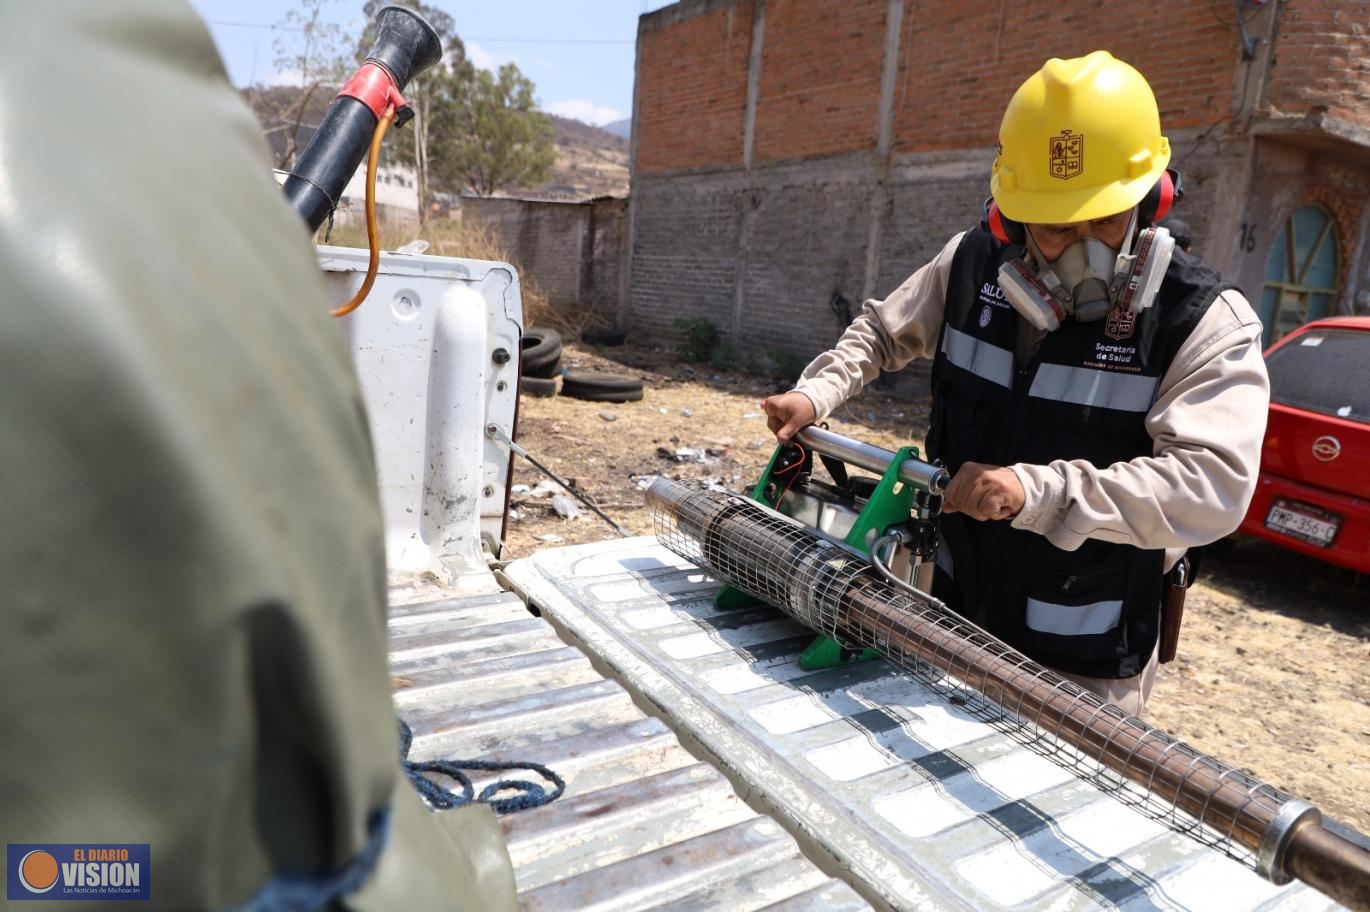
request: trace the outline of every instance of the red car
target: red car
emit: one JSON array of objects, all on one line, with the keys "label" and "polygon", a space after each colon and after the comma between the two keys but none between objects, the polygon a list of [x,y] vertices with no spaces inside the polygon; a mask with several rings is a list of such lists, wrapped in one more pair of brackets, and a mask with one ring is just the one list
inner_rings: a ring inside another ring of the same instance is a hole
[{"label": "red car", "polygon": [[1257,491],[1240,530],[1299,552],[1361,572],[1370,573],[1370,317],[1344,317],[1312,321],[1281,339],[1265,353],[1273,393]]}]

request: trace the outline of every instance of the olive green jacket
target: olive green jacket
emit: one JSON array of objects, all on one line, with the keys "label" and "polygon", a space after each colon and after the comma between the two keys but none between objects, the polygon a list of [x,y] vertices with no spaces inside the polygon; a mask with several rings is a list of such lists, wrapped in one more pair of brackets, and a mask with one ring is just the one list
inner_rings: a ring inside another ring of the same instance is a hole
[{"label": "olive green jacket", "polygon": [[398,771],[396,721],[387,682],[384,549],[373,458],[362,401],[345,345],[329,319],[310,239],[272,180],[259,127],[228,81],[203,23],[179,0],[46,0],[7,4],[0,39],[0,599],[5,627],[0,641],[0,834],[6,842],[149,842],[153,908],[218,909],[245,903],[276,875],[338,871],[366,845],[368,820],[390,808],[390,836],[370,883],[345,904],[364,910],[512,909],[513,880],[497,822],[485,808],[430,814]]}]

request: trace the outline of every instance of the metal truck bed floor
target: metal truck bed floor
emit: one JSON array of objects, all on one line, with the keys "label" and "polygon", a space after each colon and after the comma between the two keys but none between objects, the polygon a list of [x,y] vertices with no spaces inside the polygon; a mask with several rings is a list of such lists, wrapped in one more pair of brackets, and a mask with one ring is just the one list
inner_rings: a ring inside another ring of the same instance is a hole
[{"label": "metal truck bed floor", "polygon": [[1244,867],[1142,816],[880,661],[809,674],[798,669],[797,656],[812,636],[769,608],[719,612],[712,603],[718,584],[647,537],[546,551],[507,566],[505,574],[529,601],[641,698],[656,707],[686,742],[697,745],[802,840],[810,853],[829,855],[869,899],[900,909],[1196,910],[1319,910],[1339,908],[1324,896],[1297,884],[1278,889]]},{"label": "metal truck bed floor", "polygon": [[[411,759],[462,758],[533,760],[549,766],[568,782],[565,795],[552,804],[502,817],[523,908],[530,912],[578,910],[717,909],[740,910],[860,910],[870,908],[850,887],[825,875],[802,855],[794,839],[772,820],[747,807],[720,772],[688,753],[664,723],[644,715],[621,686],[602,677],[579,650],[567,645],[515,595],[496,591],[490,574],[481,571],[457,581],[461,593],[412,579],[392,589],[390,664],[397,708],[415,730]],[[478,790],[492,779],[475,778]]]}]

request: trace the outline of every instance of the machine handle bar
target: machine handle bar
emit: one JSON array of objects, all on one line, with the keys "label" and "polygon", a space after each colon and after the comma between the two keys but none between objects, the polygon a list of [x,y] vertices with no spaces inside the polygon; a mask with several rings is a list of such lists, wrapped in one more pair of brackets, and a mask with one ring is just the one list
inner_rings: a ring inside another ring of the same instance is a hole
[{"label": "machine handle bar", "polygon": [[[863,442],[811,425],[795,433],[794,441],[813,451],[839,460],[846,464],[881,474],[887,471],[896,454],[883,448]],[[900,465],[898,475],[901,481],[923,488],[935,496],[943,495],[952,478],[945,468],[910,457]]]}]

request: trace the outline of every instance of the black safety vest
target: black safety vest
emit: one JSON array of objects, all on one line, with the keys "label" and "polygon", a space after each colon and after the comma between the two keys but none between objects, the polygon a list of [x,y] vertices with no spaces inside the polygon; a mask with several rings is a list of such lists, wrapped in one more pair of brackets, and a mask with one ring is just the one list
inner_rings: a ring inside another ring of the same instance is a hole
[{"label": "black safety vest", "polygon": [[[946,298],[946,311],[932,374],[934,404],[927,449],[954,473],[964,462],[1046,464],[1056,460],[1084,460],[1099,468],[1153,453],[1153,442],[1144,425],[1161,380],[1181,345],[1225,286],[1215,272],[1177,249],[1154,305],[1134,317],[1114,309],[1105,320],[1085,323],[1070,318],[1045,336],[1035,354],[1024,363],[1015,356],[1020,318],[996,284],[999,266],[1023,249],[998,242],[983,227],[967,232],[953,257]],[[1048,667],[1092,677],[1119,678],[1139,674],[1157,643],[1164,553],[1089,537],[1076,552],[1060,550],[1034,531],[1013,529],[1009,521],[979,522],[951,513],[941,519],[942,550],[935,592],[957,611]]]}]

